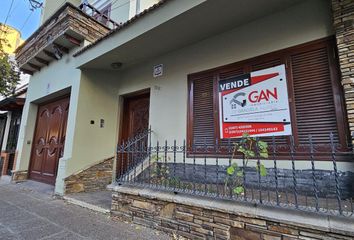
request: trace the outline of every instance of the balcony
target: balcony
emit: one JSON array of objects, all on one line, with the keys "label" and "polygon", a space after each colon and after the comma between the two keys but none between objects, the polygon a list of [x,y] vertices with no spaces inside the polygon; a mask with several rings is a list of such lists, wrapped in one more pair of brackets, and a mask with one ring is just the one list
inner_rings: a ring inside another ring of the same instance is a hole
[{"label": "balcony", "polygon": [[105,8],[100,11],[90,4],[83,2],[79,7],[83,12],[90,16],[97,21],[111,29],[119,28],[118,27],[122,24],[119,24],[114,21],[109,17],[110,13],[110,6],[109,8]]},{"label": "balcony", "polygon": [[[109,25],[117,26],[117,24],[115,23],[106,16],[99,13],[99,11],[88,5],[77,7],[67,2],[36,31],[16,50],[16,60],[22,72],[33,75],[34,72],[40,71],[42,67],[47,66],[53,61],[62,59],[63,54],[68,54],[70,50],[76,47],[82,46],[83,41],[93,42],[107,34],[110,30]],[[105,19],[104,24],[83,11],[88,9],[96,14],[100,15],[100,19]]]}]

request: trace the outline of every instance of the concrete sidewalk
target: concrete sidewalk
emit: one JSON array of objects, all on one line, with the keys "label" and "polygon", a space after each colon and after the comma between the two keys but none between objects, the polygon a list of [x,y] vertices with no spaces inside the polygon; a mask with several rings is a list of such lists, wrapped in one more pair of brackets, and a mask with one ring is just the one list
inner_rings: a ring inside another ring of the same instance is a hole
[{"label": "concrete sidewalk", "polygon": [[105,214],[109,214],[111,210],[112,196],[112,192],[107,190],[106,191],[88,192],[69,194],[65,196],[64,197],[64,201],[65,200],[69,203],[84,207],[94,211],[100,212]]},{"label": "concrete sidewalk", "polygon": [[83,239],[120,239],[125,240],[132,239],[144,239],[148,240],[157,239],[171,239],[166,235],[159,232],[136,225],[122,222],[114,222],[109,219],[107,215],[98,214],[86,209],[74,205],[66,204],[63,200],[52,198],[50,187],[43,186],[38,188],[28,187],[31,183],[13,184],[2,182],[0,181],[0,240],[11,239],[48,239],[53,240],[66,239],[70,240]]}]

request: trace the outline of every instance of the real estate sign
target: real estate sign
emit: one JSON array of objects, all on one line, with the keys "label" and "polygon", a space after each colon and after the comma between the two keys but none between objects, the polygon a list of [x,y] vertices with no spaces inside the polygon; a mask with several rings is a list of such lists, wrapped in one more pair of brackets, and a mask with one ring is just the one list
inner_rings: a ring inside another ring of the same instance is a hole
[{"label": "real estate sign", "polygon": [[287,84],[285,65],[278,66],[222,80],[220,80],[218,85],[219,89],[219,106],[220,128],[220,135],[222,139],[242,137],[243,133],[248,133],[252,136],[274,136],[291,135],[291,124],[288,99]]}]

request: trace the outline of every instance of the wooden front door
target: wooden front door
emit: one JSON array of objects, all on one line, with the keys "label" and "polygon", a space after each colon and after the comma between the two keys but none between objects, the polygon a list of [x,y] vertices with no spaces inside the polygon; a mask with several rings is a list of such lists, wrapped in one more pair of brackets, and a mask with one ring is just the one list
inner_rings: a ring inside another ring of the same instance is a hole
[{"label": "wooden front door", "polygon": [[121,141],[125,141],[148,129],[149,125],[149,114],[150,94],[144,94],[138,96],[124,98],[124,102],[123,113],[122,130]]},{"label": "wooden front door", "polygon": [[[150,97],[150,93],[143,93],[145,94],[136,95],[124,98],[123,114],[120,140],[120,144],[125,143],[136,136],[148,130],[149,126],[149,113]],[[122,154],[120,157],[120,161],[118,161],[117,168],[117,174],[119,175],[125,172],[130,162],[127,155]],[[146,140],[145,146],[147,143],[147,137]],[[140,140],[140,146],[142,143]]]},{"label": "wooden front door", "polygon": [[31,160],[29,177],[32,179],[44,182],[51,184],[55,184],[59,159],[63,156],[64,147],[66,132],[67,121],[69,106],[69,97],[68,97],[48,103],[39,106],[37,117],[37,120],[31,156]]}]

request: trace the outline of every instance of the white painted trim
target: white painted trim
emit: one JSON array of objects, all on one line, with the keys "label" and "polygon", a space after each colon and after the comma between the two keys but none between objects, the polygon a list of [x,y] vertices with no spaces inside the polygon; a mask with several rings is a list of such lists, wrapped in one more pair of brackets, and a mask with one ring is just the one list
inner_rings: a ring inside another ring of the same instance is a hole
[{"label": "white painted trim", "polygon": [[3,137],[3,143],[2,141],[1,151],[5,151],[6,149],[6,147],[8,139],[9,134],[10,126],[11,121],[12,113],[10,110],[8,113],[7,111],[7,117],[5,129]]}]

